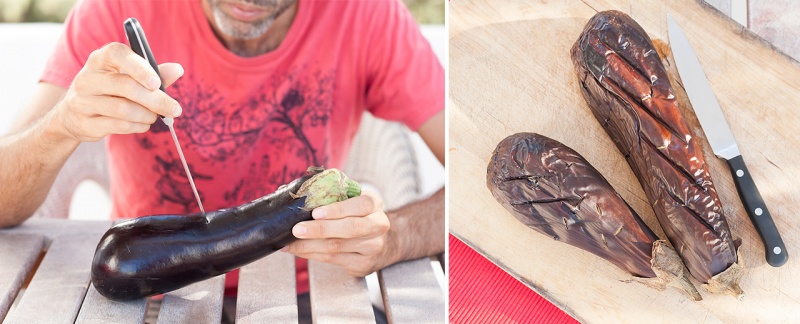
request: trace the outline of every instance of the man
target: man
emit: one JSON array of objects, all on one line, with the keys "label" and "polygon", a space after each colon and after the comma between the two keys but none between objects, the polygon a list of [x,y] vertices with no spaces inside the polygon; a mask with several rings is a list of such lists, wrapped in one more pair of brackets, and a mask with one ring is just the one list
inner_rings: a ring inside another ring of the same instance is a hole
[{"label": "man", "polygon": [[[122,1],[87,0],[76,3],[65,24],[65,31],[47,65],[34,99],[6,136],[0,137],[0,204],[0,227],[19,225],[40,206],[62,165],[80,142],[107,138],[114,219],[154,214],[199,212],[168,131],[157,115],[175,117],[176,130],[206,210],[235,206],[274,191],[278,186],[301,176],[308,166],[342,167],[364,108],[381,118],[401,121],[418,132],[440,161],[444,159],[443,70],[400,0],[341,1],[269,0]],[[391,212],[383,212],[381,199],[371,193],[314,210],[314,220],[298,224],[292,231],[300,239],[285,249],[299,257],[337,264],[359,277],[399,261],[444,252],[443,188],[432,197]],[[160,64],[161,80],[143,59],[127,48],[121,22],[135,16],[144,28],[155,57]],[[168,87],[167,94],[157,90],[162,81]]]}]

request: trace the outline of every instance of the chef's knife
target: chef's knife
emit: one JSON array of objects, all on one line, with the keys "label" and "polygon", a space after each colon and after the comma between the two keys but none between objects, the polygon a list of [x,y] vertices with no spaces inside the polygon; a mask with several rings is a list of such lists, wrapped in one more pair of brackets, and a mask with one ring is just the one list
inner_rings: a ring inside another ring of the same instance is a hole
[{"label": "chef's knife", "polygon": [[765,245],[766,260],[772,266],[777,267],[786,263],[788,256],[784,243],[766,206],[744,162],[729,126],[691,45],[683,32],[672,17],[668,15],[668,27],[669,39],[676,65],[688,97],[715,154],[720,158],[725,159],[728,163],[740,197],[754,226]]},{"label": "chef's knife", "polygon": [[[137,19],[133,18],[128,18],[124,23],[125,33],[132,50],[137,54],[146,59],[160,78],[160,71],[152,53],[144,33]],[[163,122],[167,125],[169,129],[185,171],[195,197],[202,213],[205,213],[204,209],[191,174],[174,129],[174,122],[173,118],[160,116]],[[165,92],[163,81],[159,89]]]}]

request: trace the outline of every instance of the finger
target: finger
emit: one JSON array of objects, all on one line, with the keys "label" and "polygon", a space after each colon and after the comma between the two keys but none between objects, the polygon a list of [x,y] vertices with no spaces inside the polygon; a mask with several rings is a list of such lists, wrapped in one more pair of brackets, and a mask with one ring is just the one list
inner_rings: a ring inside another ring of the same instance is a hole
[{"label": "finger", "polygon": [[312,212],[312,216],[316,219],[339,219],[352,216],[362,216],[367,215],[382,208],[382,200],[370,192],[364,191],[362,195],[328,205],[316,208]]},{"label": "finger", "polygon": [[295,254],[322,253],[356,253],[367,256],[374,255],[380,251],[382,247],[381,240],[375,239],[307,239],[305,240],[298,240],[285,247],[283,251]]},{"label": "finger", "polygon": [[157,114],[142,106],[135,102],[131,101],[126,98],[107,96],[96,98],[95,112],[99,115],[105,116],[137,123],[148,124],[153,124],[158,118]]},{"label": "finger", "polygon": [[85,120],[80,126],[80,134],[84,137],[83,140],[89,140],[96,141],[110,134],[121,134],[142,133],[149,130],[150,124],[137,123],[104,116],[96,116]]},{"label": "finger", "polygon": [[184,73],[184,69],[180,64],[176,63],[164,63],[159,65],[159,68],[162,80],[164,82],[165,88],[171,85],[181,77],[182,77]]},{"label": "finger", "polygon": [[161,80],[153,69],[145,59],[134,52],[127,46],[121,43],[113,42],[91,53],[86,65],[102,71],[111,71],[130,75],[133,80],[150,90],[158,90],[161,84]]},{"label": "finger", "polygon": [[349,217],[341,219],[326,220],[315,220],[297,223],[293,228],[292,232],[295,237],[310,239],[339,238],[350,238],[373,237],[380,235],[388,231],[389,225],[388,219],[383,215],[375,213],[364,217]]},{"label": "finger", "polygon": [[122,134],[143,133],[148,131],[151,125],[149,124],[133,122],[104,116],[97,116],[99,117],[90,118],[90,123],[93,124],[92,128],[104,130],[106,134]]},{"label": "finger", "polygon": [[94,76],[99,84],[105,85],[100,95],[110,95],[125,98],[138,104],[157,114],[169,117],[176,117],[180,115],[181,109],[178,102],[163,91],[151,91],[142,86],[128,75],[122,74],[103,74]]}]

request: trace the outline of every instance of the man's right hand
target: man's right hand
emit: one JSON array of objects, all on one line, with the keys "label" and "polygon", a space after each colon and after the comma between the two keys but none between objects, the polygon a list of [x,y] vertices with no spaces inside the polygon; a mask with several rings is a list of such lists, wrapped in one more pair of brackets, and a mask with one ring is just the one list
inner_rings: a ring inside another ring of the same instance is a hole
[{"label": "man's right hand", "polygon": [[[126,45],[119,43],[112,43],[92,52],[83,68],[76,76],[64,97],[54,108],[53,116],[58,133],[78,141],[97,141],[110,134],[119,134],[142,133],[148,131],[151,124],[157,120],[158,116],[175,117],[179,116],[182,110],[178,102],[159,89],[162,81],[146,60],[135,53]],[[158,66],[166,87],[170,85],[183,75],[184,69],[177,63],[165,63]]]},{"label": "man's right hand", "polygon": [[[0,183],[7,184],[0,187],[0,228],[19,224],[32,215],[44,200],[58,172],[81,141],[96,141],[110,134],[125,134],[146,132],[159,114],[169,117],[177,117],[181,112],[178,102],[159,89],[161,81],[146,60],[136,54],[127,46],[120,43],[111,43],[93,52],[68,89],[46,82],[41,82],[29,105],[17,117],[9,132],[0,136]],[[184,70],[179,64],[167,63],[159,66],[163,82],[168,86],[182,76]]]}]

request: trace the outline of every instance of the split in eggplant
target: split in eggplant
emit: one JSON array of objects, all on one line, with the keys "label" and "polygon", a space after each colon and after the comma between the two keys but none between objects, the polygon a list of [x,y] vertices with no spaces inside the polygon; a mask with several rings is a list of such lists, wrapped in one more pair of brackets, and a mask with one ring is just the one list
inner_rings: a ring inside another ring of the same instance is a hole
[{"label": "split in eggplant", "polygon": [[492,156],[487,171],[487,185],[495,199],[523,224],[547,236],[590,252],[612,263],[634,276],[636,280],[661,291],[667,286],[674,286],[694,300],[702,300],[701,296],[690,282],[685,268],[674,250],[657,237],[596,169],[574,150],[556,141],[541,135],[532,133],[520,133],[509,136],[499,143]]},{"label": "split in eggplant", "polygon": [[597,119],[626,158],[643,188],[665,233],[684,261],[691,274],[715,292],[723,291],[740,298],[744,295],[738,285],[740,271],[731,268],[739,268],[737,253],[718,195],[714,186],[700,146],[692,136],[682,115],[667,73],[650,38],[632,18],[619,11],[605,11],[597,14],[590,20],[571,50],[571,56],[580,82],[582,94]]}]

